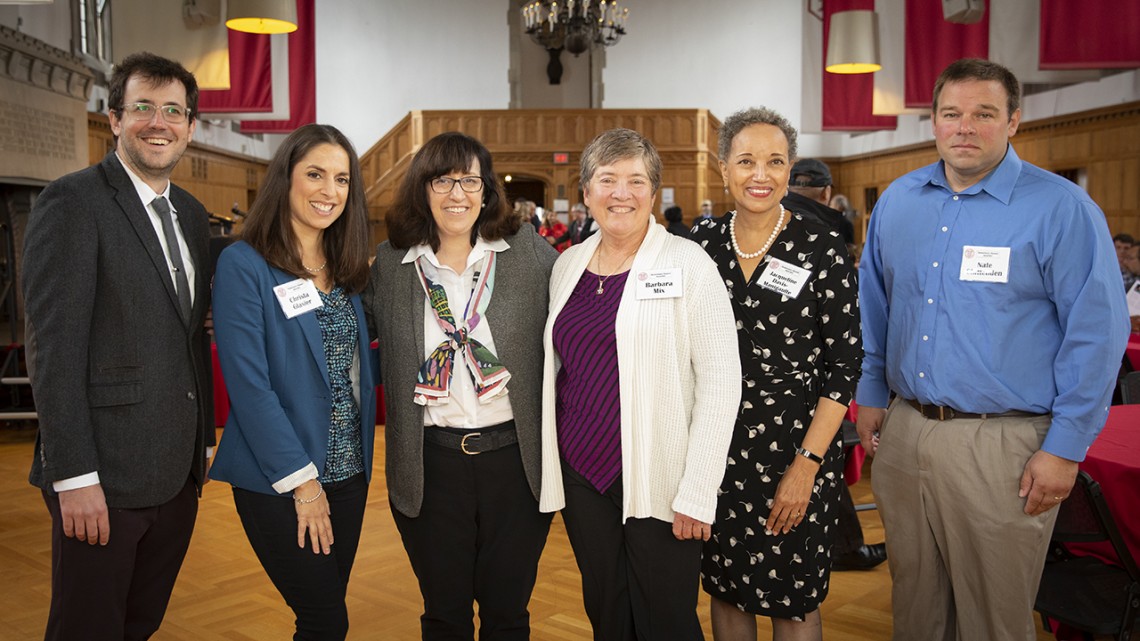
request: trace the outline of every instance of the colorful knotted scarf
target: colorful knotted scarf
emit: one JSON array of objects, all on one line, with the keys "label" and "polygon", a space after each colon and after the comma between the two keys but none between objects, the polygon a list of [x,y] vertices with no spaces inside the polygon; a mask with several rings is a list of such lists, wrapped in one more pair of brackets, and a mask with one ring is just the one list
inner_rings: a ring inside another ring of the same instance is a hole
[{"label": "colorful knotted scarf", "polygon": [[487,251],[482,263],[474,272],[471,295],[465,310],[462,324],[458,326],[451,311],[444,287],[430,279],[424,268],[425,257],[421,256],[415,261],[416,269],[433,313],[441,329],[449,339],[437,346],[421,367],[417,379],[414,402],[421,405],[439,405],[447,403],[449,398],[453,364],[456,352],[463,348],[464,361],[472,375],[479,403],[485,403],[504,392],[511,375],[493,352],[470,335],[483,319],[494,288],[495,252]]}]

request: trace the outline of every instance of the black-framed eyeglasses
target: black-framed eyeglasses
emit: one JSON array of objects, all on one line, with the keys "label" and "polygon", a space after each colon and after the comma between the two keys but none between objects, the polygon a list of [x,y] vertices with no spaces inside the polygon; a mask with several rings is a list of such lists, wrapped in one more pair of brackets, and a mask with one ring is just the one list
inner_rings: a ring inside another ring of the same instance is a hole
[{"label": "black-framed eyeglasses", "polygon": [[189,111],[181,106],[170,104],[161,106],[143,102],[125,104],[119,111],[122,117],[134,121],[150,121],[157,112],[167,124],[179,124],[184,122],[188,119]]},{"label": "black-framed eyeglasses", "polygon": [[445,176],[441,176],[431,180],[429,184],[433,192],[440,194],[449,194],[453,189],[455,184],[459,184],[462,191],[469,193],[475,193],[480,191],[483,187],[483,178],[476,176],[465,176],[457,179]]}]

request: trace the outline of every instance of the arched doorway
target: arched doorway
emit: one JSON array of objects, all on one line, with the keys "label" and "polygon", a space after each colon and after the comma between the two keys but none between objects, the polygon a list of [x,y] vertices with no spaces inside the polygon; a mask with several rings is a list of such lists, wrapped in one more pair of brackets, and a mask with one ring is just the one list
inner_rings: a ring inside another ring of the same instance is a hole
[{"label": "arched doorway", "polygon": [[544,182],[536,178],[517,175],[507,174],[502,177],[508,202],[512,205],[519,199],[524,199],[534,202],[542,207],[546,201],[546,186]]}]

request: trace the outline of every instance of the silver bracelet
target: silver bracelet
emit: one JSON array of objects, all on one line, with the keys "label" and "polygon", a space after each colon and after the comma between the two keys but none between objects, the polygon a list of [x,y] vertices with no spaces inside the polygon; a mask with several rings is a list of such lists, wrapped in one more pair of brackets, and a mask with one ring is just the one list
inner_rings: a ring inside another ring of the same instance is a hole
[{"label": "silver bracelet", "polygon": [[796,454],[816,463],[822,466],[824,462],[824,458],[802,447],[798,447],[796,450]]},{"label": "silver bracelet", "polygon": [[319,485],[319,489],[318,494],[310,499],[302,499],[298,497],[294,490],[293,497],[295,502],[299,504],[309,504],[314,502],[318,500],[323,494],[323,486]]}]

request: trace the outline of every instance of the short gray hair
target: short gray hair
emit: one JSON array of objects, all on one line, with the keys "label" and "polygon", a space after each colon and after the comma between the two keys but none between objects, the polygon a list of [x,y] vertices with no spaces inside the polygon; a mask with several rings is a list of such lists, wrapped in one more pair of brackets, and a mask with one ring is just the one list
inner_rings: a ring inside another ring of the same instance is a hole
[{"label": "short gray hair", "polygon": [[788,143],[788,152],[789,160],[794,160],[797,156],[797,131],[786,118],[773,110],[766,107],[755,107],[736,112],[727,118],[722,125],[718,133],[718,156],[720,160],[726,161],[734,138],[746,127],[756,124],[765,124],[777,127],[784,133]]},{"label": "short gray hair", "polygon": [[655,194],[661,185],[661,160],[653,144],[639,133],[630,129],[616,128],[604,132],[596,137],[584,150],[580,162],[580,186],[585,189],[599,167],[613,164],[619,161],[632,158],[640,158],[645,166]]}]

